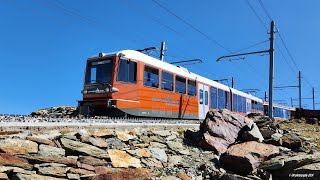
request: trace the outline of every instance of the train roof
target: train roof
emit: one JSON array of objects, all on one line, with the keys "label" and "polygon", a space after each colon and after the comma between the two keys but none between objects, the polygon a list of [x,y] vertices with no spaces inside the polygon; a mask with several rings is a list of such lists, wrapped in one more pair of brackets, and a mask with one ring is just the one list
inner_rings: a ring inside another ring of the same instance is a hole
[{"label": "train roof", "polygon": [[[258,102],[263,102],[262,100],[250,94],[245,93],[241,91],[234,89],[222,84],[204,77],[197,74],[195,74],[189,71],[185,68],[176,66],[152,57],[135,50],[121,50],[123,51],[119,51],[108,53],[102,53],[103,56],[121,56],[126,58],[135,60],[143,62],[149,64],[153,66],[159,67],[168,71],[170,71],[188,78],[190,79],[197,80],[206,84],[208,84],[223,90],[226,91],[231,91],[236,93],[237,94],[252,100],[254,100]],[[97,56],[94,57],[90,58],[88,60],[97,58]]]}]

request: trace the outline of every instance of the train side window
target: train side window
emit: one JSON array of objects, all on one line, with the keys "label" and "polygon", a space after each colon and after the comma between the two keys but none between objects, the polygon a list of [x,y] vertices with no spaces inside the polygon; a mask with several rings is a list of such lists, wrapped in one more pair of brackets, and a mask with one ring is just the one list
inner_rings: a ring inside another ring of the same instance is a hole
[{"label": "train side window", "polygon": [[129,60],[120,59],[119,62],[118,73],[117,77],[117,81],[122,82],[132,83],[136,83],[137,81],[137,63]]},{"label": "train side window", "polygon": [[170,73],[165,71],[162,71],[162,81],[161,88],[162,90],[173,91],[173,74]]},{"label": "train side window", "polygon": [[176,91],[177,93],[186,94],[186,79],[182,77],[178,76],[176,76],[176,87],[175,85]]},{"label": "train side window", "polygon": [[241,112],[246,113],[246,98],[244,97],[242,97],[242,101],[243,111]]},{"label": "train side window", "polygon": [[233,94],[233,110],[234,112],[238,112],[237,99],[237,95],[235,94]]},{"label": "train side window", "polygon": [[205,91],[205,105],[208,105],[208,91]]},{"label": "train side window", "polygon": [[214,109],[217,108],[217,88],[213,87],[211,87],[210,92],[210,107]]},{"label": "train side window", "polygon": [[188,80],[188,95],[191,96],[196,96],[196,81],[190,80]]},{"label": "train side window", "polygon": [[230,110],[230,96],[229,92],[225,91],[225,108],[229,110]]},{"label": "train side window", "polygon": [[155,68],[145,65],[144,72],[144,84],[145,86],[158,88],[159,86],[159,70]]},{"label": "train side window", "polygon": [[199,96],[199,104],[203,104],[203,91],[204,90],[200,89]]},{"label": "train side window", "polygon": [[219,109],[223,109],[225,105],[224,104],[224,91],[220,89],[218,89],[218,107]]},{"label": "train side window", "polygon": [[243,111],[242,108],[242,97],[240,96],[238,96],[238,112],[242,112]]}]

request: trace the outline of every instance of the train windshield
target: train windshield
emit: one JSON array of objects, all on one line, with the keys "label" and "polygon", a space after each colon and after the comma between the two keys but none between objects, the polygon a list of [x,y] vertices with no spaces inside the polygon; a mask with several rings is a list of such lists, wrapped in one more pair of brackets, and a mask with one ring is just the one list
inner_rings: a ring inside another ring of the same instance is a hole
[{"label": "train windshield", "polygon": [[113,63],[112,59],[107,59],[105,60],[90,62],[88,66],[87,73],[86,84],[94,84],[98,83],[99,84],[110,83],[112,79],[112,67]]}]

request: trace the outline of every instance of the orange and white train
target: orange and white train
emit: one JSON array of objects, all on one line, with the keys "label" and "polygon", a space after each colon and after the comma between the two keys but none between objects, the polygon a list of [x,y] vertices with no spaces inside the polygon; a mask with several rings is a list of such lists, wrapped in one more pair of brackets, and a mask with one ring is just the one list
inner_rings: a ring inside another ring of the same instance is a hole
[{"label": "orange and white train", "polygon": [[82,91],[83,99],[78,102],[79,108],[81,114],[89,114],[113,116],[159,117],[164,118],[191,119],[204,119],[206,114],[209,109],[223,109],[225,108],[243,115],[253,112],[263,113],[263,102],[261,99],[193,73],[184,68],[173,65],[159,60],[135,50],[125,50],[111,53],[99,53],[99,56],[90,58],[87,61],[85,74],[84,87]]}]

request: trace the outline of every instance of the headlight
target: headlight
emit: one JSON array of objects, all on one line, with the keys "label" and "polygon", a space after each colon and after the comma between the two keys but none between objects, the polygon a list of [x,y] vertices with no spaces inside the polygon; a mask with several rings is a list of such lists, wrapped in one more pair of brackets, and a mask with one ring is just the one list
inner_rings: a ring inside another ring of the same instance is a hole
[{"label": "headlight", "polygon": [[88,92],[88,91],[84,89],[84,90],[81,91],[82,94],[87,94]]},{"label": "headlight", "polygon": [[108,89],[107,87],[105,90],[106,93],[109,93],[110,91],[109,87]]}]

